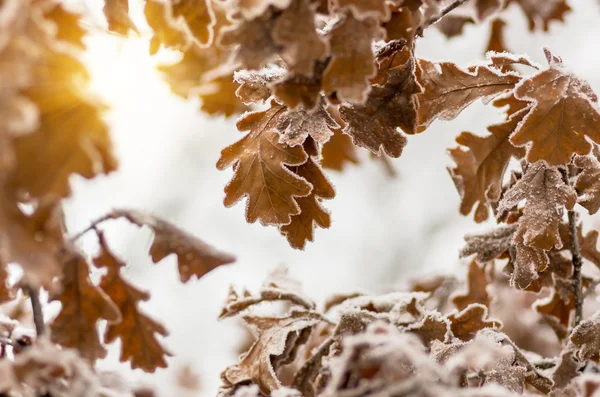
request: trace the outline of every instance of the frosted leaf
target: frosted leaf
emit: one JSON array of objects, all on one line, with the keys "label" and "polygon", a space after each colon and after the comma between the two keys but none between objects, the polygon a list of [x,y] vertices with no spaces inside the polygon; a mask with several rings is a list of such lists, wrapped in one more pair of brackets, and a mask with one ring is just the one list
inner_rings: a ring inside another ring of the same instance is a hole
[{"label": "frosted leaf", "polygon": [[479,266],[476,260],[472,260],[468,266],[468,271],[466,283],[467,289],[466,291],[456,291],[451,294],[450,299],[459,310],[464,310],[470,303],[480,303],[489,308],[489,306],[491,299],[487,291],[487,287],[489,283],[485,266]]},{"label": "frosted leaf", "polygon": [[567,3],[567,0],[508,0],[508,4],[513,3],[517,3],[521,8],[527,18],[530,31],[538,30],[549,31],[549,22],[556,21],[564,22],[564,15],[572,10]]},{"label": "frosted leaf", "polygon": [[568,345],[560,355],[559,360],[552,374],[552,379],[554,383],[554,387],[557,389],[561,389],[569,385],[573,379],[580,375],[580,369],[584,363],[579,363],[574,357],[573,347]]},{"label": "frosted leaf", "polygon": [[479,234],[469,234],[464,237],[466,244],[461,250],[459,254],[461,258],[467,257],[476,254],[476,259],[478,263],[483,264],[490,262],[494,259],[502,257],[510,248],[513,235],[518,226],[510,225],[508,226],[499,226],[489,231]]},{"label": "frosted leaf", "polygon": [[501,329],[502,323],[496,320],[490,320],[488,317],[488,309],[486,306],[479,304],[471,304],[460,312],[456,311],[451,312],[447,317],[450,322],[450,327],[453,335],[459,339],[465,341],[472,339],[480,331],[486,328]]},{"label": "frosted leaf", "polygon": [[587,156],[576,156],[573,162],[575,166],[581,169],[577,175],[574,185],[578,195],[578,203],[587,209],[590,214],[595,214],[600,208],[600,163],[595,155],[589,155]]},{"label": "frosted leaf", "polygon": [[547,253],[542,249],[528,246],[524,242],[523,232],[515,232],[513,236],[512,243],[514,246],[514,257],[511,263],[513,267],[513,272],[511,276],[511,284],[516,284],[519,288],[524,289],[528,287],[532,282],[538,278],[538,273],[543,271],[548,267],[549,261]]},{"label": "frosted leaf", "polygon": [[269,66],[257,71],[239,70],[234,73],[234,80],[241,85],[236,89],[236,94],[244,104],[248,105],[256,103],[261,103],[267,100],[271,95],[271,90],[268,84],[281,78],[285,73],[285,69],[277,66]]},{"label": "frosted leaf", "polygon": [[530,67],[536,69],[540,69],[540,66],[532,60],[531,60],[529,56],[525,54],[515,54],[508,52],[502,52],[490,51],[485,54],[491,65],[492,65],[499,69],[503,70],[504,67],[513,65],[518,64]]},{"label": "frosted leaf", "polygon": [[231,285],[229,295],[219,316],[220,319],[231,317],[240,313],[252,306],[264,302],[271,301],[288,301],[293,304],[310,310],[315,308],[315,304],[308,298],[303,295],[301,291],[299,282],[289,277],[287,268],[281,267],[271,273],[269,277],[261,288],[258,294],[252,295],[249,291],[245,290],[240,295]]},{"label": "frosted leaf", "polygon": [[292,0],[233,0],[232,5],[234,10],[238,11],[244,19],[252,19],[260,16],[265,14],[270,6],[272,6],[281,9],[286,9],[290,4]]},{"label": "frosted leaf", "polygon": [[581,361],[585,361],[591,359],[600,360],[600,312],[597,312],[588,319],[581,322],[578,326],[574,328],[569,339],[577,349],[575,352],[576,357]]},{"label": "frosted leaf", "polygon": [[561,165],[569,163],[574,154],[584,155],[590,152],[591,145],[586,138],[600,143],[600,111],[597,104],[597,97],[587,82],[577,77],[565,68],[561,59],[552,55],[549,50],[545,49],[546,57],[549,65],[547,69],[521,81],[515,88],[514,92],[516,99],[529,103],[529,112],[511,137],[511,142],[519,147],[528,145],[527,160],[532,163],[541,160],[545,160],[551,165]]},{"label": "frosted leaf", "polygon": [[516,234],[515,239],[522,236],[524,245],[529,247],[547,250],[554,248],[559,249],[563,246],[558,229],[563,217],[563,208],[571,209],[575,204],[577,197],[573,188],[565,184],[559,171],[542,162],[538,162],[529,166],[524,176],[505,193],[498,206],[498,218],[525,200],[526,201]]},{"label": "frosted leaf", "polygon": [[292,147],[302,145],[309,135],[316,142],[320,144],[326,143],[333,134],[334,130],[340,127],[327,110],[325,100],[321,99],[316,109],[309,111],[301,108],[289,110],[280,117],[277,127],[281,136],[279,142]]},{"label": "frosted leaf", "polygon": [[363,19],[371,17],[374,17],[384,21],[390,19],[390,11],[387,2],[384,0],[334,0],[334,4],[341,9],[349,9],[355,18],[359,19]]}]

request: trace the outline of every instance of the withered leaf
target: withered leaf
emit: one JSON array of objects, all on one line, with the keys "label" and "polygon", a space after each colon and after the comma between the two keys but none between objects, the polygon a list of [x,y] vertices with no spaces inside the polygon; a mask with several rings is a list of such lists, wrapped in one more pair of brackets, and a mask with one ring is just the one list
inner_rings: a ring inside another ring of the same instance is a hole
[{"label": "withered leaf", "polygon": [[201,110],[210,115],[223,115],[227,117],[240,114],[248,109],[240,100],[236,94],[239,84],[233,80],[233,73],[228,70],[224,70],[212,75],[196,88],[195,92],[201,100]]},{"label": "withered leaf", "polygon": [[[180,0],[173,2],[167,2],[167,4],[172,4],[172,15],[174,19],[175,26],[182,26],[184,32],[190,36],[192,42],[200,46],[206,46],[212,43],[213,37],[213,29],[215,22],[215,17],[211,7],[211,0]],[[185,23],[176,24],[182,21]]]},{"label": "withered leaf", "polygon": [[577,348],[575,355],[582,361],[592,359],[598,362],[600,350],[600,312],[596,312],[593,316],[579,323],[573,330],[570,336],[570,340]]},{"label": "withered leaf", "polygon": [[451,336],[450,333],[450,321],[438,312],[432,312],[426,314],[423,319],[410,325],[407,330],[419,336],[425,345],[429,346],[434,341],[438,341],[447,342]]},{"label": "withered leaf", "polygon": [[349,9],[355,18],[362,19],[373,17],[385,21],[390,18],[390,11],[388,5],[385,0],[334,0],[334,4],[341,9]]},{"label": "withered leaf", "polygon": [[509,263],[513,266],[513,271],[511,277],[511,283],[516,284],[519,288],[524,289],[528,287],[534,280],[538,278],[538,273],[544,271],[548,266],[549,262],[549,258],[545,250],[524,244],[524,233],[526,233],[526,228],[520,228],[513,234],[512,243],[514,247],[514,259]]},{"label": "withered leaf", "polygon": [[502,257],[509,251],[515,230],[517,225],[510,225],[508,226],[500,226],[484,233],[467,235],[464,237],[466,244],[460,251],[460,257],[463,258],[471,255],[476,254],[476,259],[479,264],[484,264],[489,262],[496,258]]},{"label": "withered leaf", "polygon": [[321,99],[321,93],[322,83],[321,79],[323,70],[325,66],[325,62],[318,62],[313,76],[307,76],[299,74],[284,77],[284,78],[271,84],[271,90],[280,102],[292,109],[301,106],[307,110],[315,108]]},{"label": "withered leaf", "polygon": [[102,119],[102,113],[105,107],[93,99],[84,97],[74,85],[75,81],[87,82],[87,72],[82,64],[70,55],[48,52],[44,53],[44,61],[34,65],[33,70],[36,83],[25,91],[26,97],[37,105],[40,116],[39,128],[33,133],[17,137],[13,141],[16,163],[8,181],[9,187],[21,194],[26,194],[39,198],[47,195],[61,197],[70,195],[69,177],[74,173],[90,179],[100,173],[108,173],[116,169],[117,164],[112,152],[112,146],[107,128]]},{"label": "withered leaf", "polygon": [[239,88],[236,90],[236,94],[244,104],[250,105],[256,103],[261,103],[267,100],[272,95],[270,84],[271,83],[281,78],[285,73],[285,69],[277,66],[265,67],[258,71],[251,71],[243,70],[234,72],[234,80],[239,84]]},{"label": "withered leaf", "polygon": [[322,157],[321,162],[321,166],[324,168],[338,171],[342,171],[347,164],[358,164],[359,162],[356,148],[352,143],[351,138],[347,135],[342,133],[341,129],[334,129],[333,134],[327,142],[323,146],[321,152]]},{"label": "withered leaf", "polygon": [[154,233],[154,238],[149,252],[154,263],[157,263],[172,253],[177,255],[179,272],[181,281],[185,283],[194,276],[199,278],[217,267],[231,263],[236,259],[232,255],[219,251],[186,231],[160,218],[132,210],[115,210],[108,215],[112,219],[122,217],[139,227],[148,226]]},{"label": "withered leaf", "polygon": [[76,251],[66,252],[60,283],[60,290],[51,296],[51,301],[60,301],[62,305],[60,313],[50,324],[52,341],[62,346],[77,349],[84,358],[93,361],[106,356],[106,350],[101,344],[97,329],[99,320],[106,320],[110,323],[121,321],[121,315],[118,308],[100,288],[91,283],[89,276],[89,267],[83,255]]},{"label": "withered leaf", "polygon": [[309,136],[316,142],[320,144],[326,143],[333,134],[334,130],[340,127],[329,113],[324,100],[316,108],[311,111],[307,111],[301,108],[289,110],[280,117],[277,124],[277,128],[281,136],[279,142],[292,147],[302,145]]},{"label": "withered leaf", "polygon": [[563,244],[559,234],[559,226],[562,220],[563,208],[571,209],[575,205],[577,197],[573,188],[563,182],[560,172],[541,161],[529,166],[524,176],[505,193],[498,206],[498,216],[517,206],[522,200],[526,200],[523,215],[520,219],[517,234],[522,235],[524,244],[528,246],[546,250],[561,248]]},{"label": "withered leaf", "polygon": [[545,49],[546,56],[549,68],[523,80],[515,89],[514,94],[517,99],[530,103],[529,112],[511,137],[511,142],[518,146],[528,145],[527,158],[530,163],[543,159],[551,165],[560,165],[569,163],[573,154],[585,155],[591,151],[591,145],[586,138],[600,143],[600,112],[596,103],[597,98],[588,83],[574,75],[564,67],[561,60]]},{"label": "withered leaf", "polygon": [[152,36],[149,51],[151,55],[157,53],[161,46],[176,49],[187,49],[190,45],[190,38],[178,29],[173,20],[172,9],[171,3],[163,2],[159,0],[145,0],[144,12],[147,23],[152,29]]},{"label": "withered leaf", "polygon": [[327,35],[330,44],[331,60],[323,73],[322,82],[323,90],[328,94],[335,93],[339,100],[360,104],[365,102],[370,89],[369,79],[375,75],[374,56],[371,46],[372,41],[382,37],[382,31],[376,19],[370,18],[359,20],[347,13],[335,25]]},{"label": "withered leaf", "polygon": [[325,40],[316,32],[314,5],[305,0],[291,0],[290,4],[276,20],[273,30],[273,40],[284,48],[279,54],[285,63],[288,69],[290,74],[312,75],[315,62],[325,56],[327,52],[327,46]]},{"label": "withered leaf", "polygon": [[229,367],[223,372],[222,377],[225,381],[232,385],[244,384],[250,381],[258,385],[263,393],[268,394],[281,386],[277,373],[278,368],[290,362],[295,358],[298,348],[306,342],[312,328],[321,321],[321,316],[313,312],[303,311],[294,311],[283,317],[267,317],[247,316],[243,318],[255,335],[257,339],[248,352],[242,356],[239,363]]},{"label": "withered leaf", "polygon": [[310,157],[305,164],[290,168],[294,173],[300,177],[311,182],[313,186],[311,193],[307,196],[298,198],[297,200],[301,213],[292,216],[290,224],[286,225],[280,226],[280,232],[285,236],[292,247],[296,249],[304,249],[307,241],[313,241],[315,227],[329,228],[331,224],[330,213],[322,207],[321,201],[334,198],[335,194],[335,190],[324,174],[322,170],[316,162]]},{"label": "withered leaf", "polygon": [[287,301],[294,305],[301,306],[308,310],[313,310],[315,306],[314,302],[304,296],[301,291],[299,283],[288,276],[287,268],[279,268],[270,273],[269,277],[262,287],[257,295],[252,295],[245,289],[241,295],[231,286],[228,297],[219,316],[219,319],[227,318],[236,315],[252,306],[263,302],[274,301]]},{"label": "withered leaf", "polygon": [[519,76],[511,72],[504,73],[493,67],[485,65],[478,65],[466,71],[460,68],[453,63],[449,62],[434,63],[423,59],[418,59],[418,67],[420,71],[418,83],[422,86],[424,92],[416,94],[416,99],[419,105],[418,114],[418,123],[420,131],[426,129],[435,119],[452,120],[467,107],[478,99],[488,102],[495,97],[513,88],[520,80]]},{"label": "withered leaf", "polygon": [[482,21],[487,18],[496,13],[503,6],[504,0],[476,0],[474,4],[476,11],[476,15],[479,21]]},{"label": "withered leaf", "polygon": [[456,139],[459,144],[465,146],[467,150],[460,147],[448,150],[450,155],[456,164],[455,168],[448,168],[454,183],[461,196],[460,213],[467,216],[475,205],[474,218],[476,222],[484,222],[488,217],[490,204],[495,203],[501,198],[503,176],[512,157],[519,158],[525,154],[525,149],[514,147],[508,139],[525,114],[524,110],[512,115],[505,122],[487,127],[491,135],[480,137],[468,132],[461,133]]},{"label": "withered leaf", "polygon": [[280,9],[286,9],[290,4],[292,0],[233,0],[233,6],[240,12],[244,19],[252,19],[265,14],[265,13],[271,6]]},{"label": "withered leaf", "polygon": [[125,35],[131,30],[138,33],[138,30],[129,16],[129,0],[105,0],[105,4],[103,10],[105,16],[108,22],[108,29],[113,32],[120,34]]},{"label": "withered leaf", "polygon": [[386,154],[393,157],[399,157],[406,143],[406,138],[397,128],[401,128],[408,133],[414,133],[416,124],[416,105],[414,101],[413,93],[418,90],[415,80],[414,71],[414,61],[407,46],[402,46],[401,48],[382,57],[380,65],[383,85],[374,85],[364,105],[343,105],[340,109],[340,116],[346,124],[343,132],[350,136],[355,144],[366,148],[378,155]]},{"label": "withered leaf", "polygon": [[555,284],[551,291],[551,295],[547,298],[536,301],[533,307],[537,312],[541,313],[546,320],[555,332],[558,338],[562,340],[567,337],[570,322],[571,314],[575,307],[575,300],[571,280],[561,278],[554,275],[553,278]]},{"label": "withered leaf", "polygon": [[560,358],[552,375],[552,379],[556,388],[561,389],[569,385],[574,378],[579,376],[582,363],[575,361],[574,355],[573,346],[569,346],[560,354]]},{"label": "withered leaf", "polygon": [[447,38],[451,38],[462,35],[465,27],[469,24],[474,24],[475,20],[469,16],[458,15],[448,14],[446,17],[442,18],[439,22],[435,24],[435,27],[443,33]]},{"label": "withered leaf", "polygon": [[244,138],[222,150],[217,166],[220,171],[234,165],[235,172],[233,178],[225,188],[226,196],[224,202],[226,206],[231,206],[247,195],[246,218],[250,224],[258,220],[264,225],[282,225],[291,223],[291,216],[300,212],[296,199],[309,195],[312,189],[310,184],[287,169],[286,166],[296,166],[306,163],[308,156],[301,146],[292,147],[279,143],[280,136],[276,127],[286,108],[272,102],[270,109],[261,112],[247,113],[237,122],[239,131],[250,131]]},{"label": "withered leaf", "polygon": [[451,295],[451,300],[458,310],[463,310],[473,303],[478,303],[488,307],[491,300],[487,290],[487,286],[489,282],[486,275],[485,267],[480,267],[474,259],[468,264],[467,285],[467,290],[464,292],[456,292]]},{"label": "withered leaf", "polygon": [[67,42],[83,50],[85,47],[83,40],[86,34],[86,30],[80,24],[81,19],[80,15],[69,11],[62,5],[59,3],[53,4],[48,2],[47,8],[44,12],[44,17],[54,22],[56,31],[55,30],[56,39]]},{"label": "withered leaf", "polygon": [[101,280],[99,286],[117,306],[121,314],[121,321],[108,324],[105,331],[105,343],[112,343],[117,339],[121,339],[121,347],[120,362],[129,361],[132,369],[140,368],[146,372],[153,372],[158,368],[166,368],[167,364],[165,358],[171,354],[162,347],[155,335],[167,336],[168,332],[163,326],[143,313],[139,307],[140,302],[147,301],[150,297],[149,293],[139,289],[124,279],[120,269],[126,265],[110,251],[103,236],[100,234],[101,252],[94,260],[94,265],[99,268],[104,268],[108,270]]},{"label": "withered leaf", "polygon": [[498,321],[488,319],[488,311],[487,307],[481,304],[471,304],[461,311],[459,312],[452,313],[447,317],[451,324],[451,330],[454,336],[464,341],[472,339],[476,334],[476,333],[485,328],[491,328],[496,329],[500,328],[502,324]]},{"label": "withered leaf", "polygon": [[549,29],[549,23],[553,21],[564,21],[564,14],[569,12],[571,9],[566,0],[509,0],[507,4],[516,3],[521,7],[527,18],[530,32],[538,29],[547,32]]},{"label": "withered leaf", "polygon": [[574,185],[578,195],[578,203],[587,209],[590,214],[595,214],[600,208],[600,163],[596,157],[592,155],[588,156],[576,156],[572,164],[581,169],[577,176]]}]

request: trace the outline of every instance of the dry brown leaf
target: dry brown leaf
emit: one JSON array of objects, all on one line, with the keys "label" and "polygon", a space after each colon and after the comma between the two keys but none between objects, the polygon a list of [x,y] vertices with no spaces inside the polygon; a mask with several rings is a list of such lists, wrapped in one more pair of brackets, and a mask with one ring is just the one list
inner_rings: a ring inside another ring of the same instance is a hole
[{"label": "dry brown leaf", "polygon": [[545,250],[533,246],[529,246],[524,243],[524,237],[525,229],[519,229],[513,234],[512,243],[514,247],[514,256],[511,260],[512,269],[511,280],[511,284],[515,284],[522,289],[526,289],[535,280],[539,277],[538,274],[546,270],[549,264],[549,258]]},{"label": "dry brown leaf", "polygon": [[549,22],[556,21],[564,22],[564,14],[568,13],[571,9],[566,0],[509,0],[506,4],[517,3],[521,8],[525,14],[528,20],[529,30],[533,31],[537,29],[545,32],[549,31]]},{"label": "dry brown leaf", "polygon": [[481,304],[471,304],[461,311],[452,313],[447,316],[451,324],[451,330],[454,336],[464,341],[471,340],[476,334],[476,333],[485,328],[499,329],[502,325],[499,321],[488,319],[488,311],[487,307]]},{"label": "dry brown leaf", "polygon": [[479,21],[482,21],[487,18],[493,15],[498,11],[499,11],[504,4],[504,0],[476,0],[474,4],[476,11],[476,15]]},{"label": "dry brown leaf", "polygon": [[335,94],[339,100],[360,104],[365,102],[370,89],[369,79],[375,75],[374,56],[371,46],[372,41],[384,36],[377,20],[373,18],[358,19],[347,13],[334,26],[327,35],[330,43],[331,59],[323,74],[322,81],[323,90],[328,94]]},{"label": "dry brown leaf", "polygon": [[239,87],[238,83],[233,80],[233,73],[228,70],[224,70],[223,73],[218,73],[205,81],[197,87],[196,92],[201,101],[201,110],[206,113],[212,115],[222,115],[226,117],[234,115],[238,115],[249,109],[240,100],[236,94]]},{"label": "dry brown leaf", "polygon": [[115,210],[107,217],[114,219],[122,217],[139,227],[148,226],[154,233],[154,238],[149,252],[153,262],[157,263],[173,253],[177,256],[180,279],[184,283],[194,277],[200,278],[217,267],[234,262],[236,257],[216,249],[184,230],[179,228],[171,223],[157,217],[132,210]]},{"label": "dry brown leaf", "polygon": [[52,4],[48,3],[44,12],[44,17],[52,21],[55,25],[56,30],[55,35],[58,40],[67,42],[83,50],[85,47],[83,40],[86,34],[86,30],[80,25],[81,15],[68,11],[59,3]]},{"label": "dry brown leaf", "polygon": [[570,340],[577,348],[575,351],[575,355],[579,360],[584,362],[591,359],[598,362],[600,350],[600,313],[597,312],[589,318],[579,323],[573,330],[570,335]]},{"label": "dry brown leaf", "polygon": [[505,73],[486,65],[480,65],[464,70],[450,62],[433,63],[420,58],[417,66],[420,70],[418,82],[423,87],[423,92],[416,95],[416,99],[419,105],[418,114],[418,124],[420,130],[424,130],[436,119],[451,120],[457,117],[459,113],[476,100],[481,99],[486,103],[495,97],[513,88],[520,80],[519,76],[511,72]]},{"label": "dry brown leaf", "polygon": [[505,213],[518,205],[521,201],[526,200],[523,214],[520,219],[517,234],[522,235],[524,244],[528,246],[546,250],[562,248],[563,244],[560,238],[559,229],[563,214],[563,208],[572,209],[576,202],[577,196],[572,187],[564,183],[561,174],[557,169],[550,167],[543,162],[538,162],[529,166],[523,177],[509,190],[505,193],[498,206],[498,217]]},{"label": "dry brown leaf", "polygon": [[271,90],[280,102],[292,109],[302,106],[304,109],[309,110],[315,108],[321,99],[322,77],[322,73],[326,65],[326,62],[318,62],[315,67],[315,72],[313,76],[298,75],[288,76],[271,84]]},{"label": "dry brown leaf", "polygon": [[455,37],[462,35],[465,27],[469,24],[474,24],[475,20],[469,16],[457,15],[449,14],[438,22],[434,26],[441,32],[449,39]]},{"label": "dry brown leaf", "polygon": [[285,107],[272,103],[270,109],[262,112],[248,113],[237,122],[239,131],[250,131],[244,138],[222,150],[217,166],[221,170],[234,166],[234,177],[225,188],[226,196],[224,202],[226,206],[232,206],[247,195],[248,203],[246,207],[246,219],[250,224],[258,220],[264,225],[283,225],[291,223],[291,216],[296,215],[301,211],[295,199],[309,195],[313,186],[290,171],[285,166],[297,166],[305,163],[309,157],[301,146],[292,147],[279,143],[280,136],[276,128],[281,117],[286,111]]},{"label": "dry brown leaf", "polygon": [[124,35],[128,34],[130,30],[137,32],[139,31],[129,16],[129,0],[105,0],[105,4],[103,10],[105,16],[108,22],[108,29],[113,32]]},{"label": "dry brown leaf", "polygon": [[571,346],[568,346],[560,355],[559,360],[555,369],[552,374],[552,378],[555,388],[562,389],[569,385],[574,378],[579,376],[582,364],[576,361],[574,357],[574,353]]},{"label": "dry brown leaf", "polygon": [[412,324],[407,328],[407,330],[419,336],[426,346],[430,346],[433,341],[447,342],[451,338],[450,329],[451,325],[449,320],[437,312],[432,312],[427,314],[420,321]]},{"label": "dry brown leaf", "polygon": [[298,198],[297,201],[301,212],[297,215],[291,216],[291,224],[280,226],[280,232],[285,236],[292,247],[296,249],[304,249],[307,241],[313,241],[316,226],[323,228],[329,228],[331,224],[330,213],[321,206],[321,201],[335,198],[335,192],[334,188],[323,173],[321,167],[310,157],[305,164],[290,168],[300,178],[310,181],[313,186],[311,193],[307,196]]},{"label": "dry brown leaf", "polygon": [[479,264],[485,264],[497,258],[503,258],[510,248],[512,244],[512,240],[516,229],[516,225],[510,225],[508,226],[499,226],[489,231],[478,234],[465,235],[464,237],[466,244],[461,250],[459,254],[462,259],[476,253],[476,259]]},{"label": "dry brown leaf", "polygon": [[283,77],[286,71],[285,69],[277,66],[273,66],[271,67],[266,67],[258,71],[252,71],[242,70],[234,72],[234,80],[240,85],[236,92],[236,94],[244,104],[248,105],[265,102],[272,94],[270,84]]},{"label": "dry brown leaf", "polygon": [[173,20],[172,9],[168,3],[158,0],[146,0],[144,8],[144,12],[147,23],[152,29],[152,36],[149,51],[151,55],[157,53],[161,46],[169,48],[184,50],[191,45],[189,37],[179,30]]},{"label": "dry brown leaf", "polygon": [[289,72],[291,75],[298,74],[310,76],[313,74],[315,62],[324,57],[327,53],[327,44],[323,38],[317,33],[315,23],[315,6],[308,1],[304,0],[291,0],[290,4],[276,20],[273,30],[273,40],[284,48],[279,54],[285,63]]},{"label": "dry brown leaf", "polygon": [[366,18],[373,17],[386,22],[390,17],[390,11],[387,2],[384,0],[334,0],[335,6],[341,9],[349,9],[352,13],[354,17],[361,20]]},{"label": "dry brown leaf", "polygon": [[146,301],[151,297],[148,292],[140,290],[124,279],[121,274],[121,268],[126,265],[110,251],[102,234],[99,235],[101,249],[100,253],[94,260],[94,265],[99,268],[105,268],[107,272],[101,279],[99,286],[117,306],[121,314],[121,321],[108,324],[104,333],[105,343],[111,343],[119,338],[121,342],[120,362],[125,362],[129,361],[132,369],[140,368],[146,372],[153,372],[158,368],[167,368],[166,357],[172,355],[164,349],[156,338],[156,334],[166,337],[169,333],[163,326],[143,313],[139,307],[140,302]]},{"label": "dry brown leaf", "polygon": [[[173,2],[167,2],[172,5],[172,16],[174,20],[175,26],[182,26],[184,32],[190,36],[192,43],[201,46],[206,46],[210,45],[213,39],[213,29],[215,22],[215,17],[211,5],[211,0],[180,0]],[[182,21],[185,23],[177,23]]]},{"label": "dry brown leaf", "polygon": [[414,74],[414,62],[410,50],[407,46],[396,47],[392,44],[389,52],[383,52],[379,58],[380,73],[377,78],[383,84],[373,86],[364,105],[343,105],[340,109],[340,116],[346,124],[343,132],[352,138],[354,144],[363,147],[380,156],[384,153],[393,157],[399,157],[406,143],[406,138],[397,128],[401,128],[408,133],[414,133],[416,125],[416,105],[413,98],[413,93],[418,90]]},{"label": "dry brown leaf", "polygon": [[533,307],[537,312],[541,313],[548,323],[556,333],[557,337],[561,340],[568,336],[571,314],[575,307],[575,302],[571,280],[565,279],[555,276],[553,276],[555,284],[551,291],[551,295],[543,299],[536,301]]},{"label": "dry brown leaf", "polygon": [[50,323],[51,335],[51,340],[59,345],[77,349],[83,358],[93,361],[106,356],[106,350],[101,344],[98,332],[98,320],[107,320],[110,324],[121,320],[119,309],[101,289],[91,283],[89,276],[90,269],[83,255],[76,251],[66,252],[60,281],[60,291],[51,296],[51,301],[61,301],[62,309],[56,318]]},{"label": "dry brown leaf", "polygon": [[600,143],[600,112],[596,103],[597,98],[588,83],[574,75],[564,67],[561,60],[545,49],[546,56],[549,68],[523,80],[515,89],[514,93],[516,98],[530,104],[528,113],[511,138],[511,142],[518,146],[528,145],[527,160],[533,162],[540,160],[545,160],[551,165],[561,165],[569,163],[574,154],[584,155],[590,152],[591,145],[586,138]]},{"label": "dry brown leaf", "polygon": [[321,153],[322,157],[321,162],[321,166],[324,168],[338,171],[342,171],[348,163],[351,164],[358,164],[359,161],[356,148],[352,143],[351,138],[347,135],[342,133],[341,129],[334,129],[331,138],[323,145]]},{"label": "dry brown leaf", "polygon": [[467,291],[452,294],[450,298],[452,302],[457,308],[459,310],[463,310],[473,303],[479,303],[489,308],[491,299],[487,291],[487,288],[489,281],[486,275],[486,271],[485,267],[480,267],[474,259],[468,264],[467,285]]},{"label": "dry brown leaf", "polygon": [[[421,25],[423,21],[423,15],[418,7],[411,7],[407,5],[399,8],[393,7],[390,20],[383,24],[386,33],[385,38],[387,41],[398,40],[404,40],[408,43],[412,43],[414,39],[417,30]],[[444,18],[437,24],[444,24],[447,19],[452,17],[451,14]]]},{"label": "dry brown leaf", "polygon": [[504,30],[507,24],[503,19],[499,18],[495,18],[490,25],[490,36],[486,48],[486,52],[493,51],[499,53],[508,52],[507,47],[504,40]]},{"label": "dry brown leaf", "polygon": [[286,9],[290,4],[292,0],[234,0],[232,4],[235,10],[239,11],[241,15],[244,19],[252,19],[265,14],[271,6],[280,9]]},{"label": "dry brown leaf", "polygon": [[590,214],[595,214],[600,208],[600,163],[596,157],[592,155],[588,156],[576,156],[573,162],[574,165],[580,169],[574,184],[576,190],[578,195],[578,203],[587,209]]},{"label": "dry brown leaf", "polygon": [[456,168],[448,168],[461,199],[460,213],[467,216],[475,206],[474,218],[476,222],[483,222],[488,218],[490,204],[495,203],[500,199],[504,174],[511,158],[521,158],[526,151],[522,148],[516,148],[510,143],[509,138],[525,114],[524,110],[512,115],[506,122],[487,127],[491,135],[480,137],[468,132],[462,132],[455,141],[467,149],[460,147],[448,150],[450,155],[456,164]]},{"label": "dry brown leaf", "polygon": [[281,136],[279,140],[280,143],[291,147],[302,145],[309,136],[318,144],[325,144],[333,134],[333,130],[341,128],[329,113],[323,99],[318,106],[313,111],[307,111],[302,108],[287,111],[278,119],[277,128]]},{"label": "dry brown leaf", "polygon": [[305,311],[294,311],[283,317],[265,317],[247,316],[243,318],[253,332],[257,339],[248,352],[241,357],[239,363],[228,367],[222,374],[223,380],[232,385],[237,385],[252,382],[258,385],[263,393],[268,394],[282,385],[276,373],[281,366],[291,362],[295,358],[298,348],[307,340],[312,328],[321,321],[321,316],[313,312]]}]

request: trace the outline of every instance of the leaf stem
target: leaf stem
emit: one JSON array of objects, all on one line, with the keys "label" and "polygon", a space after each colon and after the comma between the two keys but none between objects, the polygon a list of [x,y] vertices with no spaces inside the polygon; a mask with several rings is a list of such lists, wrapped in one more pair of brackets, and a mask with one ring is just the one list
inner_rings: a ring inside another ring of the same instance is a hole
[{"label": "leaf stem", "polygon": [[45,330],[45,326],[41,304],[39,296],[39,288],[34,288],[30,285],[27,285],[25,288],[30,298],[32,307],[34,323],[36,329],[36,333],[38,337],[44,334]]},{"label": "leaf stem", "polygon": [[[583,320],[583,304],[584,298],[582,292],[582,273],[581,271],[583,263],[580,248],[577,229],[578,215],[575,210],[572,209],[568,211],[568,219],[570,239],[570,249],[572,257],[573,271],[572,284],[575,301],[575,313],[574,328]],[[566,184],[570,186],[570,171],[568,168],[563,173],[563,179]]]},{"label": "leaf stem", "polygon": [[440,14],[433,17],[428,20],[421,26],[417,29],[415,33],[415,37],[422,36],[425,29],[432,25],[436,23],[448,14],[454,10],[468,1],[469,0],[456,0],[450,4],[443,9]]}]

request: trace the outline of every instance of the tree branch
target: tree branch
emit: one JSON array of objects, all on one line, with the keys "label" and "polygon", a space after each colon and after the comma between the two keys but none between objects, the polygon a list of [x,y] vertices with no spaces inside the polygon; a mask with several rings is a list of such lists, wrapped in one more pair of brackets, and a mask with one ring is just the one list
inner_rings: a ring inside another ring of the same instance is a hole
[{"label": "tree branch", "polygon": [[36,329],[36,333],[38,337],[44,334],[45,328],[44,320],[43,315],[41,304],[39,297],[39,289],[33,287],[28,284],[25,288],[30,298],[32,307],[34,323]]},{"label": "tree branch", "polygon": [[415,37],[422,36],[425,29],[432,25],[436,23],[448,14],[454,10],[468,1],[469,0],[456,0],[450,4],[441,11],[440,14],[433,17],[428,20],[421,26],[417,29],[415,33]]}]

